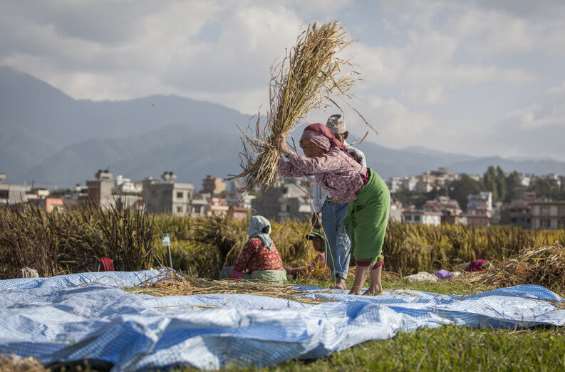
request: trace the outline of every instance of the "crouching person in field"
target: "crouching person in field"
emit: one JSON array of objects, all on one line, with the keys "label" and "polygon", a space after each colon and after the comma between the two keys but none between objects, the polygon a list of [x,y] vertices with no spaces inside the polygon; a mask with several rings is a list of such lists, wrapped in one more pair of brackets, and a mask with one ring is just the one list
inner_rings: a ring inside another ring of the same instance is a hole
[{"label": "crouching person in field", "polygon": [[249,238],[244,248],[239,255],[232,271],[230,277],[234,279],[252,279],[271,282],[283,282],[287,280],[285,271],[281,257],[275,245],[270,236],[271,228],[271,224],[265,217],[259,216],[252,216],[248,229]]}]

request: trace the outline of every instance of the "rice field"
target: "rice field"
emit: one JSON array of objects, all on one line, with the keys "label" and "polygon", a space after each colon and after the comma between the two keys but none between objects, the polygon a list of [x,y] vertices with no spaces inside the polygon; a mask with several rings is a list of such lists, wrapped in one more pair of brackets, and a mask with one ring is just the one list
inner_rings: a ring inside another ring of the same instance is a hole
[{"label": "rice field", "polygon": [[[111,257],[117,270],[135,270],[168,266],[168,253],[161,243],[162,235],[169,234],[172,240],[171,255],[174,268],[190,275],[205,278],[216,278],[224,264],[232,264],[246,241],[246,222],[223,218],[202,218],[196,219],[166,215],[150,215],[143,212],[116,208],[104,210],[92,207],[79,208],[62,213],[47,214],[31,206],[0,208],[0,278],[20,277],[20,268],[29,267],[36,269],[41,276],[96,270],[98,257]],[[502,264],[525,252],[552,246],[565,246],[565,230],[528,230],[512,227],[473,228],[457,225],[430,226],[392,223],[388,230],[384,250],[386,270],[403,276],[420,271],[431,271],[443,268],[453,270],[461,269],[463,264],[477,258],[485,258]],[[272,237],[286,265],[294,267],[309,264],[316,254],[305,237],[310,230],[309,223],[297,221],[273,222]],[[554,272],[561,269],[562,258],[555,260],[553,255],[545,260]],[[546,277],[528,276],[531,281],[555,280],[548,272]],[[528,260],[529,267],[543,259],[535,255]],[[318,272],[316,278],[323,278],[324,272]]]}]

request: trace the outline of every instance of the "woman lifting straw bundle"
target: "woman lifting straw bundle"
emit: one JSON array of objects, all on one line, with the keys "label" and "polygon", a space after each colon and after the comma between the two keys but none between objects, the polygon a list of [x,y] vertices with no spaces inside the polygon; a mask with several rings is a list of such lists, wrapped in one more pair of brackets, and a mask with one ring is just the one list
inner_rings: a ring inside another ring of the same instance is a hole
[{"label": "woman lifting straw bundle", "polygon": [[245,177],[246,189],[252,189],[257,185],[272,186],[277,178],[276,168],[280,155],[278,145],[281,139],[286,138],[298,121],[313,109],[320,107],[330,95],[345,95],[354,82],[353,73],[346,68],[349,64],[336,56],[347,44],[346,34],[336,21],[320,25],[312,24],[298,38],[296,44],[278,66],[273,71],[270,86],[270,106],[265,125],[262,131],[258,119],[255,137],[244,135],[242,139],[243,144],[242,163],[243,172],[236,177]]},{"label": "woman lifting straw bundle", "polygon": [[364,294],[374,295],[382,292],[381,274],[384,262],[382,251],[390,210],[390,193],[384,181],[375,171],[365,167],[356,161],[347,151],[343,143],[337,140],[331,131],[322,124],[311,124],[304,129],[300,142],[305,156],[301,156],[290,150],[286,140],[280,139],[279,148],[286,158],[280,160],[278,169],[281,175],[297,177],[313,175],[318,183],[325,189],[333,200],[344,203],[349,203],[345,224],[352,243],[351,249],[357,265],[354,283],[350,294],[359,294],[366,280],[368,271],[370,274],[370,287]]},{"label": "woman lifting straw bundle", "polygon": [[[277,178],[277,163],[282,174],[297,176],[314,175],[335,201],[350,202],[346,219],[346,226],[351,239],[353,256],[357,259],[357,271],[352,293],[358,293],[366,279],[368,269],[371,268],[371,286],[367,294],[379,293],[383,289],[380,280],[383,260],[381,254],[390,208],[390,197],[388,189],[377,173],[364,167],[347,154],[344,147],[325,126],[318,124],[306,127],[301,141],[306,157],[299,156],[289,150],[286,138],[298,121],[314,108],[318,108],[332,94],[345,95],[355,80],[350,73],[343,71],[349,64],[336,56],[348,44],[344,30],[335,21],[320,25],[312,25],[302,34],[274,74],[270,86],[270,108],[265,127],[261,132],[258,120],[255,139],[244,135],[243,142],[242,163],[243,171],[238,177],[244,177],[248,190],[258,185],[271,186]],[[280,159],[281,153],[287,156],[288,160]]]}]

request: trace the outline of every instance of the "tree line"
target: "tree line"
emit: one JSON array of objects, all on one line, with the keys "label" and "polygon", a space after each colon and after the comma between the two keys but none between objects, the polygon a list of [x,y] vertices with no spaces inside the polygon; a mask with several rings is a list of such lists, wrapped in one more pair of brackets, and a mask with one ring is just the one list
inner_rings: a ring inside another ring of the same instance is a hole
[{"label": "tree line", "polygon": [[459,179],[448,183],[442,188],[425,193],[412,191],[402,190],[394,194],[395,199],[403,203],[403,205],[414,205],[420,208],[427,200],[431,200],[439,196],[448,196],[453,199],[457,200],[462,209],[466,209],[468,195],[486,191],[492,192],[493,198],[493,202],[500,202],[507,203],[518,198],[525,192],[534,192],[538,198],[545,198],[555,200],[565,200],[565,184],[549,177],[533,177],[528,187],[522,185],[522,177],[519,173],[515,171],[508,173],[504,172],[500,166],[490,166],[486,171],[478,180],[466,174],[462,174]]}]

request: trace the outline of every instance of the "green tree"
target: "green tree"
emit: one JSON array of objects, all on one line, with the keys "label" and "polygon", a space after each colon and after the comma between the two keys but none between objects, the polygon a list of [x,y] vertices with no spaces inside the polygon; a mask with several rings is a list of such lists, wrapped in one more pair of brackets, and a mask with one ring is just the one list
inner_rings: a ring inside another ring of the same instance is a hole
[{"label": "green tree", "polygon": [[497,201],[503,201],[506,199],[508,190],[507,184],[507,180],[506,176],[504,172],[500,166],[496,166],[496,178],[497,198],[498,196]]},{"label": "green tree", "polygon": [[498,196],[497,177],[497,171],[495,167],[493,166],[489,166],[487,170],[483,176],[482,182],[484,190],[492,192],[493,198],[494,201],[498,200]]},{"label": "green tree", "polygon": [[556,180],[548,178],[543,177],[535,178],[530,186],[529,191],[535,192],[537,196],[552,199],[559,199],[561,195],[559,186]]},{"label": "green tree", "polygon": [[521,185],[521,175],[516,171],[512,171],[506,178],[507,191],[506,196],[504,199],[505,202],[509,202],[516,199],[520,197],[523,192],[525,188]]},{"label": "green tree", "polygon": [[461,208],[466,209],[467,203],[467,199],[468,195],[472,194],[476,194],[484,190],[483,189],[481,182],[477,181],[466,174],[462,174],[461,179],[451,182],[448,187],[449,196],[453,199],[457,200]]}]

